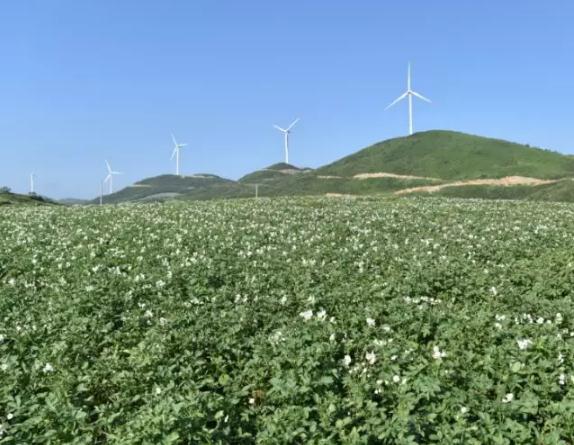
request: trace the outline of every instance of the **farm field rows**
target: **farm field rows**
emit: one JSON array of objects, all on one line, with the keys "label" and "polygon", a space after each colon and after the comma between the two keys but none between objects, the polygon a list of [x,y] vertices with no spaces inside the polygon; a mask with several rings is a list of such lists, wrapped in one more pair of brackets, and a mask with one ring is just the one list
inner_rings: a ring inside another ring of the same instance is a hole
[{"label": "farm field rows", "polygon": [[437,199],[374,199],[288,198],[251,200],[93,207],[6,208],[0,210],[0,444],[229,444],[334,443],[357,444],[574,444],[574,205]]}]

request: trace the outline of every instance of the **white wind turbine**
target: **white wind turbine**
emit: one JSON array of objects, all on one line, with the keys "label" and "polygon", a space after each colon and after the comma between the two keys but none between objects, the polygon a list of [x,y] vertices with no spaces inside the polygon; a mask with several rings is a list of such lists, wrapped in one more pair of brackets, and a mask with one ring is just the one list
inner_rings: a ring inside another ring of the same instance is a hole
[{"label": "white wind turbine", "polygon": [[285,159],[285,163],[289,164],[289,134],[290,134],[293,127],[297,124],[300,119],[298,117],[289,127],[285,129],[276,125],[274,125],[274,129],[275,128],[284,134],[284,139]]},{"label": "white wind turbine", "polygon": [[104,185],[107,181],[109,184],[109,194],[113,194],[113,176],[122,174],[122,172],[118,172],[113,170],[110,165],[108,161],[107,160],[105,161],[108,173],[108,174],[104,180]]},{"label": "white wind turbine", "polygon": [[176,175],[180,177],[180,152],[181,148],[185,147],[187,144],[182,144],[178,143],[174,135],[172,133],[172,138],[174,145],[174,150],[172,153],[171,159],[176,158]]},{"label": "white wind turbine", "polygon": [[30,194],[35,194],[35,183],[36,175],[33,173],[31,173],[30,176]]},{"label": "white wind turbine", "polygon": [[431,100],[412,90],[411,85],[411,67],[410,62],[408,66],[407,87],[407,91],[390,104],[385,110],[387,110],[402,100],[408,97],[409,119],[409,134],[412,135],[413,133],[413,96],[425,101],[431,103]]}]

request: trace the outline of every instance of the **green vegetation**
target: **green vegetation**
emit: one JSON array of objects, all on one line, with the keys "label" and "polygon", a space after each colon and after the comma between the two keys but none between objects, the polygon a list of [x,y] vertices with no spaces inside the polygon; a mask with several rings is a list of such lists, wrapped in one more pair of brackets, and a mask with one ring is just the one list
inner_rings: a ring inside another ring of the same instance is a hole
[{"label": "green vegetation", "polygon": [[[338,194],[365,195],[369,194],[390,195],[402,189],[426,185],[434,185],[456,180],[523,176],[541,179],[574,178],[574,157],[504,141],[447,131],[430,131],[379,143],[317,170],[301,169],[289,164],[279,163],[246,175],[237,182],[212,175],[199,175],[187,177],[168,175],[147,179],[105,198],[105,203],[160,201],[177,199],[190,200],[201,200],[223,198],[239,198],[254,196],[253,184],[260,184],[259,196],[286,196]],[[569,183],[559,183],[550,187],[532,186],[469,186],[456,189],[448,188],[436,193],[445,196],[499,198],[574,201]],[[372,177],[367,179],[354,177],[362,174],[394,174],[406,177]]]},{"label": "green vegetation", "polygon": [[[469,186],[450,187],[444,188],[437,192],[433,192],[430,196],[439,196],[455,198],[507,199],[542,201],[553,201],[574,202],[574,181],[570,179],[566,179],[555,183],[532,186],[521,185],[505,186],[495,186],[491,185],[485,186],[467,185]],[[422,196],[429,196],[429,193],[422,192],[416,194]]]},{"label": "green vegetation", "polygon": [[282,180],[289,176],[305,171],[290,164],[282,163],[278,163],[246,175],[239,179],[239,182],[244,183],[262,183],[274,180]]},{"label": "green vegetation", "polygon": [[92,207],[5,208],[0,219],[0,444],[7,444],[325,444],[565,444],[574,441],[574,321],[573,206],[568,204],[420,199],[359,199],[292,198]]},{"label": "green vegetation", "polygon": [[553,152],[500,140],[487,138],[448,131],[429,131],[387,141],[374,145],[317,170],[317,174],[330,175],[351,176],[361,173],[382,172],[438,178],[445,180],[487,178],[497,178],[514,175],[548,179],[574,176],[574,158]]},{"label": "green vegetation", "polygon": [[56,204],[52,201],[39,195],[26,195],[16,194],[8,191],[0,192],[0,207],[5,206],[30,206],[51,205]]},{"label": "green vegetation", "polygon": [[[208,199],[214,197],[221,197],[226,196],[230,189],[234,189],[235,182],[215,175],[205,174],[198,174],[193,176],[163,175],[143,180],[133,185],[123,189],[110,195],[104,195],[104,203],[138,202],[161,201],[183,197],[190,199]],[[93,201],[93,203],[99,202],[99,198]]]}]

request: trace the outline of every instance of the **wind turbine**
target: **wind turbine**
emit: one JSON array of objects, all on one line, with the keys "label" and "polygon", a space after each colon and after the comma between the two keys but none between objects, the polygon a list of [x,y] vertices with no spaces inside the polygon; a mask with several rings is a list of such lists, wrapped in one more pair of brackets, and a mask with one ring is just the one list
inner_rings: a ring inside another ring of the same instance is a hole
[{"label": "wind turbine", "polygon": [[35,179],[36,177],[34,173],[31,173],[30,176],[30,194],[35,194]]},{"label": "wind turbine", "polygon": [[175,137],[172,132],[172,138],[174,145],[174,150],[172,154],[171,159],[176,158],[176,175],[180,177],[180,152],[181,148],[185,147],[187,144],[182,144],[178,143]]},{"label": "wind turbine", "polygon": [[412,135],[413,133],[413,96],[414,96],[424,101],[431,103],[431,100],[412,90],[411,85],[411,67],[410,62],[408,66],[407,85],[407,91],[385,108],[387,110],[392,107],[403,99],[408,98],[409,120],[409,134]]},{"label": "wind turbine", "polygon": [[300,119],[298,117],[289,127],[285,129],[276,125],[274,125],[274,129],[275,128],[284,134],[285,159],[285,163],[289,164],[289,133],[290,135],[292,129],[297,123]]},{"label": "wind turbine", "polygon": [[105,161],[108,173],[108,174],[104,180],[104,184],[109,181],[109,194],[113,194],[113,176],[123,174],[120,172],[114,171],[111,167],[108,161],[107,160]]}]

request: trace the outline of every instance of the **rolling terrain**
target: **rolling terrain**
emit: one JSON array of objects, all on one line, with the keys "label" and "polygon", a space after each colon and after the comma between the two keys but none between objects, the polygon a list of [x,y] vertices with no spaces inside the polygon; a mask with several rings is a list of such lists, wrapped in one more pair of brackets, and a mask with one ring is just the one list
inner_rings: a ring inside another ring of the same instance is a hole
[{"label": "rolling terrain", "polygon": [[558,201],[574,201],[574,162],[574,157],[547,150],[496,139],[481,137],[453,131],[434,130],[389,140],[375,144],[315,170],[300,168],[290,164],[280,163],[252,172],[235,181],[208,174],[181,177],[166,175],[146,179],[104,198],[105,203],[162,201],[174,199],[183,200],[196,200],[249,197],[254,195],[254,185],[259,184],[259,196],[341,195],[423,195],[502,199],[524,199]]},{"label": "rolling terrain", "polygon": [[18,194],[10,192],[0,192],[0,206],[34,206],[51,205],[55,205],[55,202],[47,198],[43,197],[39,195],[26,195]]}]

